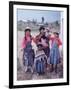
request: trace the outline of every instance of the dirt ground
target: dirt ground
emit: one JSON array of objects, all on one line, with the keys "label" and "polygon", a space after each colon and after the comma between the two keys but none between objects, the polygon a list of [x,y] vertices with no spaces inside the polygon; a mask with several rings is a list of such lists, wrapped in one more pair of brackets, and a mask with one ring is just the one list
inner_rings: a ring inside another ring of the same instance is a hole
[{"label": "dirt ground", "polygon": [[[24,69],[24,65],[23,68],[20,66],[18,67],[17,74],[17,80],[32,80],[45,79],[52,79],[63,78],[63,65],[60,63],[57,68],[57,74],[55,71],[51,72],[50,71],[50,65],[47,66],[47,68],[46,72],[42,75],[39,75],[34,71],[32,74],[30,70],[27,71],[29,72],[25,72]],[[19,64],[18,63],[18,65],[19,65]]]}]

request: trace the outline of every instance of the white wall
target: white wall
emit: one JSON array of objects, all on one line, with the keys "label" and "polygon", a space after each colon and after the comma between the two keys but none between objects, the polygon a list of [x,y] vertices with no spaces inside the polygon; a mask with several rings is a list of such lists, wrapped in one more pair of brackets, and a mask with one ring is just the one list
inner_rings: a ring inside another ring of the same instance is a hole
[{"label": "white wall", "polygon": [[[8,15],[9,11],[8,13],[9,9],[9,0],[0,0],[0,89],[7,90],[8,90],[8,79],[9,75],[8,77],[8,72],[9,66],[8,68],[9,64],[8,66],[9,60],[8,56],[9,57],[8,55],[10,53],[8,52],[9,48],[9,41],[8,43],[9,35],[9,21],[8,23],[9,19],[9,13]],[[57,3],[70,4],[71,5],[71,0],[23,0],[21,1],[25,1],[28,2],[26,1],[33,2],[40,2],[47,3],[45,2],[50,3]],[[49,87],[43,88],[45,87],[41,88],[34,88],[34,90],[35,90],[38,89],[36,90],[42,89],[43,90],[43,89],[47,90],[48,89],[53,90],[51,89],[60,90],[61,89],[68,90],[66,89],[70,90],[71,89],[71,85],[67,86],[61,86],[55,87],[57,86],[53,87]],[[33,88],[28,89],[31,90],[33,90]],[[71,13],[70,11],[70,15],[71,17]],[[71,26],[71,21],[70,24]],[[71,30],[70,33],[71,35]],[[71,6],[70,7],[71,10]]]}]

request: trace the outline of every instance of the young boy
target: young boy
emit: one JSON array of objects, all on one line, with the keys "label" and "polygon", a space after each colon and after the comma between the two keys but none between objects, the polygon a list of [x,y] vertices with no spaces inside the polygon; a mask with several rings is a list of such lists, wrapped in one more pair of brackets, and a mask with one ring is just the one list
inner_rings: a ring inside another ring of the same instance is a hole
[{"label": "young boy", "polygon": [[37,45],[38,49],[37,51],[36,51],[34,63],[35,69],[37,73],[37,74],[41,75],[39,74],[44,74],[46,70],[47,61],[47,57],[44,52],[42,48],[44,47],[40,44]]}]

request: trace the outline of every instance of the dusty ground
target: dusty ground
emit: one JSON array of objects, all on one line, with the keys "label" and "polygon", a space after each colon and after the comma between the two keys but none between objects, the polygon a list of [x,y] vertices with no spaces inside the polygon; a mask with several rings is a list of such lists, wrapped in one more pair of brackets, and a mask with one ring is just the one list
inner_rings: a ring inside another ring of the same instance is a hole
[{"label": "dusty ground", "polygon": [[[17,80],[30,80],[43,79],[51,79],[62,78],[63,76],[63,68],[62,64],[59,64],[58,66],[57,73],[53,72],[55,71],[51,72],[50,73],[50,68],[48,64],[48,66],[45,74],[41,75],[39,75],[34,71],[32,74],[31,71],[25,72],[24,69],[24,65],[23,68],[20,66],[18,66],[17,76]],[[18,65],[19,65],[19,64],[18,63]]]}]

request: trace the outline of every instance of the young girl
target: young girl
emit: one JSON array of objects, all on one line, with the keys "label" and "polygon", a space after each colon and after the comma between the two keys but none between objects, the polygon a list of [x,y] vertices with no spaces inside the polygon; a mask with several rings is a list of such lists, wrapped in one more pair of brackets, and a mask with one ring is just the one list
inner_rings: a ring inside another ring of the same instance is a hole
[{"label": "young girl", "polygon": [[34,58],[34,51],[33,51],[31,43],[33,38],[32,39],[31,33],[30,35],[31,30],[32,29],[29,28],[25,29],[25,37],[24,37],[22,42],[23,56],[23,63],[25,67],[25,72],[29,70],[28,69],[32,70],[30,71],[33,72],[33,68]]},{"label": "young girl", "polygon": [[50,37],[50,39],[52,42],[50,53],[50,60],[51,68],[51,72],[54,70],[57,74],[57,63],[58,65],[60,61],[60,57],[59,46],[63,44],[62,43],[60,39],[59,38],[59,34],[56,32],[54,32],[54,37]]},{"label": "young girl", "polygon": [[38,75],[39,74],[40,76],[40,74],[44,74],[46,71],[46,67],[47,57],[44,52],[42,48],[42,45],[40,44],[37,45],[38,49],[37,51],[36,51],[34,63],[35,69]]}]

